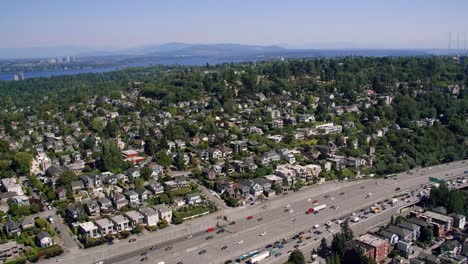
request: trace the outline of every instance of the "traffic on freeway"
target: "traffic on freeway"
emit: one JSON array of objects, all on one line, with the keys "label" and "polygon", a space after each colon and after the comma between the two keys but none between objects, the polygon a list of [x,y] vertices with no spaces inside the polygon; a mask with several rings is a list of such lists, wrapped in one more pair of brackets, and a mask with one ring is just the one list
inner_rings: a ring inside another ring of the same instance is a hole
[{"label": "traffic on freeway", "polygon": [[[263,249],[270,246],[274,250],[268,260],[272,261],[276,258],[284,257],[292,249],[306,247],[335,232],[339,231],[339,224],[347,217],[350,221],[352,226],[370,220],[379,214],[374,212],[386,211],[393,206],[402,206],[406,203],[412,203],[421,197],[429,194],[428,177],[433,176],[442,179],[464,174],[466,167],[462,166],[455,168],[451,165],[442,165],[435,168],[427,168],[409,172],[385,179],[379,179],[357,182],[351,186],[333,191],[321,196],[314,195],[304,197],[294,202],[289,201],[281,206],[250,215],[242,219],[237,219],[235,224],[228,225],[207,240],[208,234],[197,234],[190,238],[175,243],[170,251],[159,250],[149,252],[149,260],[170,263],[223,263],[227,261],[233,261],[252,250]],[[125,263],[141,261],[140,255],[127,257],[125,255],[103,261],[106,263]],[[304,231],[305,236],[293,237]],[[395,203],[395,195],[400,195]],[[308,213],[312,207],[312,213]]]}]

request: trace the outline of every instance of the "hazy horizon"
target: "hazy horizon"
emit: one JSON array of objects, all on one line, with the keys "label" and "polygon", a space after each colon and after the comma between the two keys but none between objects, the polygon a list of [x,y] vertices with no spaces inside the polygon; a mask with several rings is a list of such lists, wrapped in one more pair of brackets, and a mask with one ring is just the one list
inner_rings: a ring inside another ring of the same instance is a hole
[{"label": "hazy horizon", "polygon": [[446,49],[448,45],[448,34],[452,31],[452,48],[456,47],[458,33],[459,46],[463,47],[464,38],[468,25],[464,12],[468,9],[468,1],[455,0],[442,2],[433,0],[426,1],[418,0],[409,2],[401,0],[384,3],[369,0],[312,2],[307,0],[279,1],[272,0],[244,1],[215,0],[187,1],[177,0],[166,3],[144,0],[138,2],[121,0],[111,1],[69,1],[47,0],[41,1],[26,0],[22,1],[5,1],[0,4],[0,34],[4,37],[0,47],[5,49],[32,48],[74,47],[113,50],[175,42],[212,44],[225,43],[234,43],[253,45],[277,45],[293,48],[303,48],[324,49],[329,48],[390,49]]}]

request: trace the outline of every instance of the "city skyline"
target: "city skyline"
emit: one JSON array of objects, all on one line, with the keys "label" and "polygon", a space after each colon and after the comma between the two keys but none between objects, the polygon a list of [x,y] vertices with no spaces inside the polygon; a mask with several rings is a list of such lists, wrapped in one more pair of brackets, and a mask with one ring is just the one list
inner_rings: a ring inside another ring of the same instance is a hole
[{"label": "city skyline", "polygon": [[173,42],[196,43],[235,43],[255,45],[278,45],[291,48],[379,48],[384,49],[407,48],[433,48],[446,49],[448,45],[449,32],[452,32],[452,49],[457,48],[457,33],[459,47],[463,48],[467,22],[463,15],[463,10],[468,10],[468,3],[456,0],[442,3],[435,1],[392,1],[392,3],[378,3],[366,0],[350,3],[343,1],[327,1],[327,3],[312,3],[300,0],[289,2],[263,0],[252,3],[245,1],[217,1],[207,0],[194,3],[186,1],[173,1],[166,3],[140,0],[138,5],[129,1],[108,1],[92,2],[87,0],[78,2],[65,2],[50,0],[38,2],[28,1],[1,3],[0,34],[6,38],[0,44],[0,48],[32,48],[73,47],[79,50],[86,48],[113,50]]}]

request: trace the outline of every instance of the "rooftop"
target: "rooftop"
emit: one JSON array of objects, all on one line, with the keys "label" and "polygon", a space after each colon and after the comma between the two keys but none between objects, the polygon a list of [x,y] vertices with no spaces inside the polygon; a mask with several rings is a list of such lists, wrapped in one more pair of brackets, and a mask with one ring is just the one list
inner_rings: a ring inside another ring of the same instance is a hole
[{"label": "rooftop", "polygon": [[386,243],[387,243],[387,241],[379,237],[369,234],[365,234],[356,239],[365,244],[370,245],[374,247],[378,247],[383,244]]}]

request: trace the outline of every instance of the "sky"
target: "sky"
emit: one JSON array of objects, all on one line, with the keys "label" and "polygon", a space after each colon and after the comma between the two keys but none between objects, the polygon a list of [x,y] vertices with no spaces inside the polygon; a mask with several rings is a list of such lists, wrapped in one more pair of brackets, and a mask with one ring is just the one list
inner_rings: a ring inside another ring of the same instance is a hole
[{"label": "sky", "polygon": [[293,48],[447,48],[449,32],[452,32],[452,47],[456,46],[457,32],[462,48],[465,34],[468,30],[468,0],[271,0],[15,0],[0,1],[0,48],[21,48],[71,46],[117,49],[174,42],[199,43],[233,43],[263,45],[281,45]]}]

